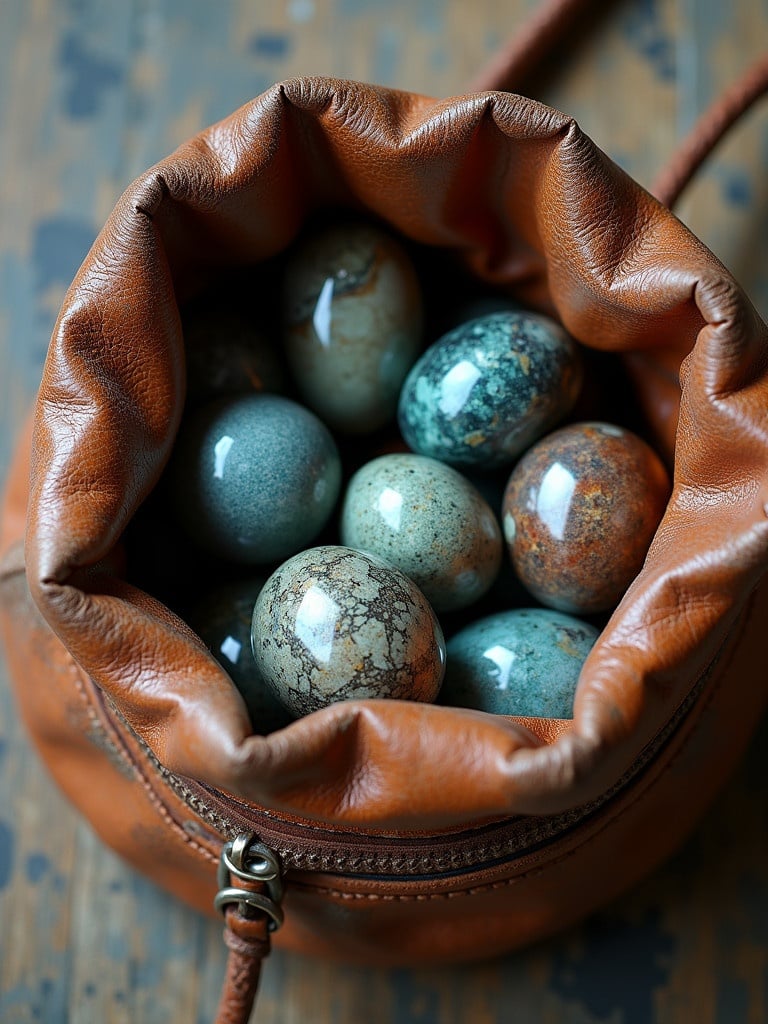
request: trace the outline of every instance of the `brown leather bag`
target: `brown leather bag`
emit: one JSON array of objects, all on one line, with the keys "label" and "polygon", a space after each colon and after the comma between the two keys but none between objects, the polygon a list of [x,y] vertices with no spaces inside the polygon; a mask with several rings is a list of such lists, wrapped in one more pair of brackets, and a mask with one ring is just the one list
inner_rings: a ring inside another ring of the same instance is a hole
[{"label": "brown leather bag", "polygon": [[[7,489],[0,540],[0,626],[22,716],[52,775],[107,843],[151,878],[207,913],[217,893],[229,924],[230,970],[220,1021],[246,1020],[271,922],[281,919],[277,866],[286,886],[279,943],[356,962],[444,962],[501,953],[566,926],[635,882],[681,842],[739,757],[768,698],[761,648],[768,617],[768,588],[759,585],[768,561],[768,333],[744,294],[712,254],[657,201],[603,155],[568,117],[528,99],[495,91],[443,101],[337,80],[297,79],[276,86],[148,171],[121,198],[68,292],[53,337],[35,410],[32,442],[21,442]],[[510,719],[445,707],[374,700],[336,704],[269,736],[254,735],[242,699],[197,636],[164,605],[123,578],[120,537],[163,473],[178,426],[185,389],[179,306],[222,270],[258,264],[287,248],[310,213],[326,207],[370,212],[410,239],[449,253],[468,275],[504,288],[524,303],[558,318],[583,345],[613,353],[643,409],[649,431],[674,467],[674,492],[645,564],[600,637],[581,674],[573,721]]]}]

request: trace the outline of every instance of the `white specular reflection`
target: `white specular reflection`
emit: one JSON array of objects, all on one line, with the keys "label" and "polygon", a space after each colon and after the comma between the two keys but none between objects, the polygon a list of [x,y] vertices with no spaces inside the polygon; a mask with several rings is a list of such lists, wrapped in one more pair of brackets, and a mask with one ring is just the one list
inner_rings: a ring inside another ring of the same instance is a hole
[{"label": "white specular reflection", "polygon": [[312,586],[303,597],[296,616],[295,631],[298,638],[305,646],[316,661],[327,665],[331,658],[335,635],[335,627],[340,611],[339,606],[318,587]]},{"label": "white specular reflection", "polygon": [[332,300],[334,291],[334,278],[330,277],[325,280],[317,300],[313,314],[313,326],[320,342],[325,348],[331,345]]},{"label": "white specular reflection", "polygon": [[563,540],[565,529],[576,484],[573,474],[559,462],[555,462],[544,475],[536,497],[536,512],[556,540]]},{"label": "white specular reflection", "polygon": [[497,645],[484,652],[483,657],[488,659],[494,663],[496,670],[492,670],[490,674],[495,681],[497,690],[507,690],[513,665],[517,659],[517,655],[512,651],[502,645]]},{"label": "white specular reflection", "polygon": [[377,504],[378,511],[385,522],[393,531],[399,531],[401,523],[403,499],[401,494],[397,491],[388,487],[383,489],[379,496]]},{"label": "white specular reflection", "polygon": [[224,470],[227,457],[234,443],[234,439],[228,435],[224,435],[218,440],[214,446],[214,478],[219,479],[223,479]]},{"label": "white specular reflection", "polygon": [[232,636],[227,636],[220,646],[220,652],[231,664],[236,665],[240,656],[242,648],[242,644]]},{"label": "white specular reflection", "polygon": [[468,360],[463,360],[458,363],[446,374],[441,383],[441,394],[439,404],[440,411],[447,417],[451,418],[457,415],[462,409],[475,383],[481,375],[481,371],[475,364]]}]

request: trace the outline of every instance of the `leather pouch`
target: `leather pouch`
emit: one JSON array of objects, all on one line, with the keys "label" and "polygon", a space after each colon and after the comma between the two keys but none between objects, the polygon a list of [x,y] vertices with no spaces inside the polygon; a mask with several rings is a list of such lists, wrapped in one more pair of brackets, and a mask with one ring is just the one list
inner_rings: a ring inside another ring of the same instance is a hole
[{"label": "leather pouch", "polygon": [[[767,330],[738,286],[715,258],[669,211],[608,160],[566,115],[520,96],[491,91],[443,101],[337,80],[295,79],[276,86],[148,171],[121,198],[70,288],[54,332],[35,411],[32,440],[21,444],[10,478],[3,517],[0,624],[24,722],[59,785],[112,848],[181,898],[210,913],[215,892],[237,878],[216,876],[223,844],[247,835],[274,852],[285,880],[285,925],[276,937],[290,947],[353,960],[439,962],[495,955],[564,927],[637,880],[680,843],[742,752],[767,700],[760,644],[768,621],[768,590],[760,584],[768,559]],[[471,276],[557,318],[583,346],[611,354],[660,449],[674,468],[674,491],[643,568],[604,629],[581,674],[573,721],[510,719],[445,707],[373,700],[335,704],[268,736],[255,735],[236,689],[192,630],[155,597],[124,579],[119,546],[126,527],[156,486],[170,455],[182,408],[185,370],[179,306],[221,273],[258,265],[286,249],[310,215],[327,208],[372,215],[415,243],[436,249]]]}]

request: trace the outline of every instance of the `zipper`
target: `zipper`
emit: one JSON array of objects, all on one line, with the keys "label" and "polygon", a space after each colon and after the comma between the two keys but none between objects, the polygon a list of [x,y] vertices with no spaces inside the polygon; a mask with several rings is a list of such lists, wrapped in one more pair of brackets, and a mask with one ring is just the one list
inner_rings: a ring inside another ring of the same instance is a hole
[{"label": "zipper", "polygon": [[244,833],[253,834],[279,857],[282,871],[334,874],[352,879],[409,882],[423,882],[471,873],[535,855],[538,850],[582,824],[606,806],[631,783],[637,780],[678,728],[701,693],[719,659],[719,652],[659,733],[646,746],[621,778],[599,798],[556,815],[503,817],[457,828],[434,831],[355,829],[335,827],[274,812],[223,793],[203,783],[175,775],[162,765],[140,739],[142,750],[162,782],[171,788],[192,812],[212,830],[210,841],[232,841]]}]

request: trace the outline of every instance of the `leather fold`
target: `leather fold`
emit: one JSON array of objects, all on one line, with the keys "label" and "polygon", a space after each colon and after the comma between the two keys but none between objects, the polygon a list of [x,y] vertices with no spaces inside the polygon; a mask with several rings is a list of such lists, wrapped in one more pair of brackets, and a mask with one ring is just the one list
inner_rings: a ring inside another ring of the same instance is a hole
[{"label": "leather fold", "polygon": [[[27,575],[34,600],[68,653],[100,687],[116,710],[168,770],[269,808],[324,821],[378,828],[437,828],[500,815],[556,813],[594,798],[612,787],[711,668],[764,572],[768,555],[768,332],[742,291],[710,252],[671,214],[603,154],[566,115],[525,98],[503,93],[471,94],[443,101],[339,80],[297,79],[280,84],[184,145],[133,184],[121,198],[69,290],[54,332],[36,407],[26,550]],[[583,668],[572,724],[563,727],[428,705],[381,701],[338,703],[267,737],[253,735],[243,703],[228,678],[187,625],[154,598],[109,572],[110,559],[133,515],[157,484],[174,443],[184,399],[184,354],[178,306],[223,270],[256,264],[285,250],[310,215],[323,207],[368,213],[418,243],[449,251],[471,276],[505,288],[524,303],[558,318],[583,345],[615,353],[627,369],[657,445],[674,467],[673,494],[642,571],[611,618]]]}]

